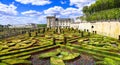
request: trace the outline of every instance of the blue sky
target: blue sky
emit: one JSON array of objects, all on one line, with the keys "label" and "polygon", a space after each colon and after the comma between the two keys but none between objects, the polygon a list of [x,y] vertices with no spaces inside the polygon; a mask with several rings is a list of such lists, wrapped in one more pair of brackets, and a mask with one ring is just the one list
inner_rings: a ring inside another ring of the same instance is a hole
[{"label": "blue sky", "polygon": [[46,23],[46,18],[44,17],[49,16],[56,14],[58,16],[56,17],[65,18],[75,18],[79,16],[82,16],[83,15],[82,10],[82,9],[84,6],[88,6],[96,1],[94,0],[0,0],[0,24],[6,25],[7,24],[21,24],[34,23],[41,24]]}]

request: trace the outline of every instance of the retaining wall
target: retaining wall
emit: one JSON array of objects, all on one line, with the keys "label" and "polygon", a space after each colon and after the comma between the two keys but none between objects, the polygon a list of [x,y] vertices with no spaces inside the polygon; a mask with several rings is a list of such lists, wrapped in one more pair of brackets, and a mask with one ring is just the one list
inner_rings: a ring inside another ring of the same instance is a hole
[{"label": "retaining wall", "polygon": [[120,22],[119,21],[115,21],[107,22],[105,21],[103,22],[89,23],[80,23],[79,25],[79,29],[84,31],[85,30],[89,30],[91,32],[95,31],[98,33],[96,34],[100,34],[103,35],[108,36],[119,39],[120,31]]}]

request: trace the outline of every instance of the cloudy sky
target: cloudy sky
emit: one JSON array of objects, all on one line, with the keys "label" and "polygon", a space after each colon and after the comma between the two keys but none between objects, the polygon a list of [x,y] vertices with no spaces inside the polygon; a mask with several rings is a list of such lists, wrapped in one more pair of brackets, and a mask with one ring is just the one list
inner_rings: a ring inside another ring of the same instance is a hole
[{"label": "cloudy sky", "polygon": [[67,18],[77,18],[75,17],[83,15],[82,10],[83,7],[87,5],[89,6],[90,4],[95,2],[95,0],[0,0],[0,24],[6,25],[7,24],[21,24],[34,23],[41,24],[46,23],[46,16],[48,16],[56,14],[58,16],[56,17],[64,18],[62,17]]}]

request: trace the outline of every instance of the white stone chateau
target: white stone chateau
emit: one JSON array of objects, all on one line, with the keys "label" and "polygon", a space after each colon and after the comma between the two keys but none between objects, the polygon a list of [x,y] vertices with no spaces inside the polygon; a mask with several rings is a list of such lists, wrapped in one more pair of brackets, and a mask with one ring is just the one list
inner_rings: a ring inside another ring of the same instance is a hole
[{"label": "white stone chateau", "polygon": [[70,27],[70,24],[74,22],[74,19],[68,18],[56,18],[56,16],[48,16],[46,17],[47,19],[47,27],[59,27],[63,28],[66,27]]}]

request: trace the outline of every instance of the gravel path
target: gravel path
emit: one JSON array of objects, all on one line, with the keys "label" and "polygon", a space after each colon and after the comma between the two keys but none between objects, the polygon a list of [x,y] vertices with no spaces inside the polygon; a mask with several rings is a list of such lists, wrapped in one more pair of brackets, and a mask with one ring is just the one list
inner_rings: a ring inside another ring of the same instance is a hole
[{"label": "gravel path", "polygon": [[95,65],[95,61],[88,56],[86,55],[81,55],[81,56],[73,60],[69,61],[65,61],[65,64],[68,65]]},{"label": "gravel path", "polygon": [[[84,54],[80,54],[82,55],[72,60],[68,61],[64,61],[65,65],[95,65],[95,61],[89,56]],[[32,54],[31,59],[32,65],[51,65],[50,62],[50,58],[42,59],[40,59],[38,58],[40,53],[34,53],[36,54]],[[50,50],[48,51],[50,51],[54,50],[52,49]]]},{"label": "gravel path", "polygon": [[39,54],[35,54],[37,55],[32,55],[31,59],[32,58],[31,60],[33,65],[50,65],[50,59],[49,58],[43,59],[39,59],[38,56],[39,58]]}]

